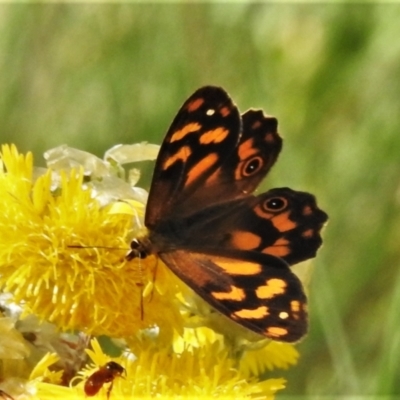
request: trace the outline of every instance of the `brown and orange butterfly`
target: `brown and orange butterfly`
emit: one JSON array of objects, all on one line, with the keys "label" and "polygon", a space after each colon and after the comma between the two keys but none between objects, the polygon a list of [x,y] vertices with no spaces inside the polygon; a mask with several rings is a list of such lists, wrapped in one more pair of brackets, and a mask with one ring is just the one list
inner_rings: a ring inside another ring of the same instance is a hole
[{"label": "brown and orange butterfly", "polygon": [[149,231],[146,237],[133,240],[128,259],[155,254],[183,281],[213,307],[230,319],[251,330],[274,340],[293,342],[299,340],[307,331],[307,301],[301,282],[290,269],[291,265],[315,256],[317,250],[322,243],[320,231],[327,218],[326,213],[318,209],[313,195],[284,188],[272,189],[257,196],[251,194],[275,162],[282,147],[282,140],[277,132],[277,119],[263,114],[262,110],[250,110],[241,115],[227,93],[222,88],[207,86],[198,90],[185,102],[175,118],[162,144],[156,163],[145,216],[145,224]]}]

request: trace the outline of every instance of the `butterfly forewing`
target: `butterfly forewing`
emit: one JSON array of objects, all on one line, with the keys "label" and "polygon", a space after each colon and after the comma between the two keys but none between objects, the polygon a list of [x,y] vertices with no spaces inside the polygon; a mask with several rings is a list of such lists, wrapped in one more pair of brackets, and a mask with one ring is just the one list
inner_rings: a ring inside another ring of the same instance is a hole
[{"label": "butterfly forewing", "polygon": [[150,228],[167,215],[171,216],[176,215],[186,215],[206,205],[197,198],[204,190],[203,186],[206,180],[223,164],[225,159],[230,157],[234,152],[240,137],[241,123],[239,112],[227,94],[223,89],[214,87],[205,87],[195,92],[184,104],[175,118],[164,140],[157,159],[147,207],[145,220],[146,226]]},{"label": "butterfly forewing", "polygon": [[196,198],[203,204],[203,208],[212,205],[218,204],[233,199],[243,198],[249,196],[255,189],[267,173],[276,160],[281,148],[282,140],[277,132],[277,120],[272,117],[265,116],[262,111],[248,110],[242,117],[242,130],[239,141],[234,152],[224,160],[215,172],[207,178],[202,187],[202,191],[196,194]]},{"label": "butterfly forewing", "polygon": [[272,256],[251,252],[231,252],[231,257],[190,252],[180,250],[161,254],[161,258],[171,269],[181,279],[213,307],[232,320],[262,335],[278,341],[293,342],[298,340],[307,332],[307,302],[300,282],[284,262]]},{"label": "butterfly forewing", "polygon": [[150,191],[146,223],[147,227],[153,227],[163,213],[175,216],[179,210],[178,217],[191,214],[200,208],[238,198],[246,197],[253,192],[275,162],[282,147],[282,140],[277,131],[277,118],[267,116],[260,110],[249,110],[240,117],[237,109],[223,88],[205,87],[194,93],[184,104],[172,124],[161,147],[153,178],[153,183]]}]

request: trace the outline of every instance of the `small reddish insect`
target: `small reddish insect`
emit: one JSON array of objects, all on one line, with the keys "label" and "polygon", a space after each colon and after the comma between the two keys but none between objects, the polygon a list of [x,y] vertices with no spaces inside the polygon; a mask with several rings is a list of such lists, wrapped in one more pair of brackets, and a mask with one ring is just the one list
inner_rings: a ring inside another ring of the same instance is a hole
[{"label": "small reddish insect", "polygon": [[115,378],[120,377],[126,370],[119,364],[115,362],[111,361],[101,367],[88,378],[85,383],[84,388],[85,394],[88,396],[92,396],[96,395],[105,383],[111,383],[107,391],[107,399],[109,399]]}]

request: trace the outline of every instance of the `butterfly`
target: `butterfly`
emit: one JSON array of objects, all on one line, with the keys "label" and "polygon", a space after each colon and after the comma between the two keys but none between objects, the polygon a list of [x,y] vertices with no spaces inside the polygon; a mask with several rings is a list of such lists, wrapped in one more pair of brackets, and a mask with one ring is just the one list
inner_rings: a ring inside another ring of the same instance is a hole
[{"label": "butterfly", "polygon": [[128,259],[155,254],[184,282],[215,309],[230,319],[252,331],[274,340],[288,342],[298,341],[306,334],[308,327],[307,299],[300,281],[291,270],[290,266],[315,256],[322,242],[320,231],[327,219],[327,214],[318,208],[313,195],[287,188],[276,188],[256,196],[252,194],[276,161],[282,146],[282,140],[277,132],[277,119],[266,115],[260,110],[249,110],[241,115],[226,91],[219,87],[207,86],[199,89],[186,100],[173,121],[163,141],[156,162],[145,214],[145,224],[148,229],[147,236],[132,240]]}]

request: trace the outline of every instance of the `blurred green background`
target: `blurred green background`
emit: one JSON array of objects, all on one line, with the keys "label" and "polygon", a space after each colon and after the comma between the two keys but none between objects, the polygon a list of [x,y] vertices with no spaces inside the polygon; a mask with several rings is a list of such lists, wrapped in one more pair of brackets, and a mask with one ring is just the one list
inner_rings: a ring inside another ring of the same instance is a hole
[{"label": "blurred green background", "polygon": [[325,244],[317,258],[310,288],[310,334],[299,346],[302,356],[298,365],[287,372],[273,374],[288,377],[288,387],[280,396],[312,397],[353,395],[400,396],[400,274],[400,4],[209,4],[128,4],[120,5],[26,4],[0,4],[0,142],[15,142],[21,151],[33,150],[37,164],[43,164],[42,152],[63,143],[103,156],[105,150],[118,143],[132,143],[144,140],[159,143],[182,102],[197,88],[207,83],[222,86],[231,94],[241,110],[257,106],[278,117],[285,142],[283,153],[264,186],[287,186],[316,193],[321,207],[330,214],[330,222],[325,231]]}]

